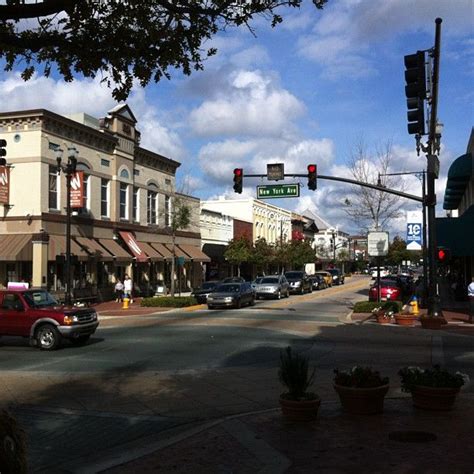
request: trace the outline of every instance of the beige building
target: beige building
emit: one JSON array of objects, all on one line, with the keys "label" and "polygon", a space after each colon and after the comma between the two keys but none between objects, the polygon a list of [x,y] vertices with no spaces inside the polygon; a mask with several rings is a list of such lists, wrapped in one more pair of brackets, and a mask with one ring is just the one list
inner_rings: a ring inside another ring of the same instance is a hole
[{"label": "beige building", "polygon": [[[179,264],[175,277],[183,290],[199,284],[202,277],[201,262],[208,260],[202,252],[199,227],[200,209],[199,199],[177,193],[175,183],[176,172],[180,163],[141,147],[137,121],[129,107],[124,104],[116,107],[99,120],[85,114],[64,117],[44,109],[0,113],[0,137],[7,140],[7,162],[9,173],[9,200],[3,203],[3,214],[0,223],[0,284],[5,285],[9,281],[29,281],[34,286],[44,286],[59,294],[65,289],[64,260],[66,248],[66,178],[63,172],[58,173],[58,149],[62,149],[62,163],[67,163],[69,148],[77,149],[77,167],[84,175],[82,208],[76,209],[71,218],[73,266],[73,278],[76,295],[95,295],[104,298],[111,294],[112,284],[126,273],[131,275],[137,290],[145,294],[153,293],[157,283],[163,281],[170,287],[173,249]],[[191,209],[191,222],[188,228],[177,231],[174,247],[172,243],[171,221],[174,209],[183,204]]]}]

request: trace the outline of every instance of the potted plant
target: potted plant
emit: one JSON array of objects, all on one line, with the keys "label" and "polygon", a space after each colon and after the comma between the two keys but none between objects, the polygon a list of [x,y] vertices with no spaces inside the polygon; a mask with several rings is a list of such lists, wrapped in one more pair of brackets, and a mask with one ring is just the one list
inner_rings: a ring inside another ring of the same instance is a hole
[{"label": "potted plant", "polygon": [[338,394],[344,411],[353,414],[372,414],[381,413],[383,409],[384,398],[388,391],[389,387],[389,381],[388,377],[382,377],[379,372],[367,367],[355,366],[349,371],[340,371],[335,368],[334,389]]},{"label": "potted plant", "polygon": [[280,394],[280,403],[283,415],[289,420],[294,421],[311,421],[316,419],[321,400],[316,394],[308,391],[314,380],[315,368],[310,372],[308,358],[292,351],[291,346],[280,352],[280,366],[278,374],[280,382],[287,388],[287,392]]},{"label": "potted plant", "polygon": [[427,315],[423,315],[418,318],[421,324],[421,325],[424,329],[428,329],[439,330],[443,325],[447,324],[446,320],[442,317],[428,317]]},{"label": "potted plant", "polygon": [[374,315],[377,322],[377,323],[382,324],[386,324],[391,323],[392,317],[394,313],[392,312],[394,311],[388,311],[382,307],[377,307],[372,310],[372,314]]},{"label": "potted plant", "polygon": [[429,369],[423,369],[419,367],[407,367],[403,368],[398,372],[401,378],[401,385],[402,391],[411,393],[414,406],[425,409],[434,410],[449,410],[453,408],[455,401],[460,389],[468,380],[468,376],[459,372],[453,373],[441,368],[438,364]]}]

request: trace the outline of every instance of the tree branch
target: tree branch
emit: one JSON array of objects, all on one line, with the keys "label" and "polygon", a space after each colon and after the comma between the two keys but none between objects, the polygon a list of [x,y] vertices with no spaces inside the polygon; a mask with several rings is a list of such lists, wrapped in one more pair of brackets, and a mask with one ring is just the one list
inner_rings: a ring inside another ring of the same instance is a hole
[{"label": "tree branch", "polygon": [[0,5],[0,21],[5,21],[15,19],[37,18],[60,13],[62,11],[70,10],[74,5],[79,3],[81,0],[44,0],[40,3],[15,3],[4,5]]}]

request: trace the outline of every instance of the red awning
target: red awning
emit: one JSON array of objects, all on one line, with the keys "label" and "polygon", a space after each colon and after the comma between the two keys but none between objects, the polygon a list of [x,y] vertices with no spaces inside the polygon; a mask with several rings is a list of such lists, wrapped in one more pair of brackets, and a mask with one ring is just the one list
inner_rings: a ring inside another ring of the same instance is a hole
[{"label": "red awning", "polygon": [[132,233],[124,231],[119,231],[120,236],[121,236],[125,243],[132,253],[138,262],[148,262],[148,257],[145,251],[141,248],[139,243],[136,240]]}]

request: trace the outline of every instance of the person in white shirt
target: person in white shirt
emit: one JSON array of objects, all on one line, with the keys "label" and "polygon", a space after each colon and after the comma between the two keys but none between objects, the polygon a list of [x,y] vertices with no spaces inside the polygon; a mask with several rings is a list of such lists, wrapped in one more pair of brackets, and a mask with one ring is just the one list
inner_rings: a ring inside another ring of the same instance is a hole
[{"label": "person in white shirt", "polygon": [[468,286],[467,288],[469,301],[469,323],[471,324],[473,323],[474,313],[474,277],[472,277],[472,281],[471,282]]},{"label": "person in white shirt", "polygon": [[129,298],[131,304],[132,302],[133,304],[133,293],[132,295],[133,284],[131,278],[127,275],[125,275],[124,280],[124,292],[125,296]]},{"label": "person in white shirt", "polygon": [[123,298],[123,294],[124,286],[120,279],[119,279],[115,285],[115,288],[116,302],[122,302]]}]

